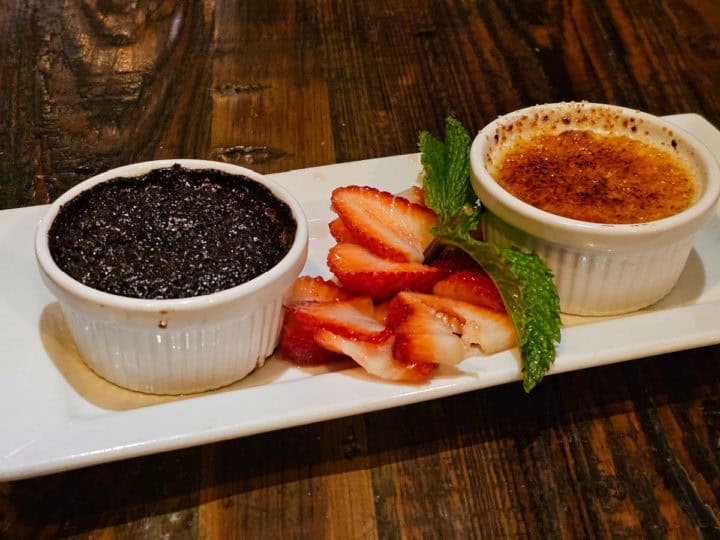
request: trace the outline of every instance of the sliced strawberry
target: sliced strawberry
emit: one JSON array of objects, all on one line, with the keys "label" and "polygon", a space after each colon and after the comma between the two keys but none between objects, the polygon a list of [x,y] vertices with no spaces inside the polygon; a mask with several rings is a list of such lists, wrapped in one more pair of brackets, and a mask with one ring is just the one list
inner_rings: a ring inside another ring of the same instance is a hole
[{"label": "sliced strawberry", "polygon": [[483,270],[462,270],[451,274],[438,282],[433,287],[432,292],[436,295],[455,299],[486,307],[501,312],[505,312],[505,306],[498,290],[491,278]]},{"label": "sliced strawberry", "polygon": [[371,317],[383,326],[385,326],[383,322],[379,320],[375,313],[376,309],[372,298],[368,296],[356,296],[347,300],[347,303],[351,305],[360,312],[368,317]]},{"label": "sliced strawberry", "polygon": [[[358,309],[357,301],[347,301],[325,302],[306,302],[287,307],[287,313],[294,317],[299,323],[316,330],[325,329],[345,337],[374,342],[383,341],[390,334],[388,330],[363,309]],[[368,301],[363,301],[363,305],[367,306]]]},{"label": "sliced strawberry", "polygon": [[353,295],[351,293],[343,289],[334,282],[326,280],[321,277],[300,276],[294,283],[285,305],[289,305],[301,302],[310,301],[325,302],[350,299]]},{"label": "sliced strawberry", "polygon": [[411,300],[419,301],[430,307],[457,333],[461,333],[464,340],[479,345],[485,354],[490,354],[513,347],[516,343],[514,328],[508,315],[491,309],[454,299],[419,293],[401,293]]},{"label": "sliced strawberry", "polygon": [[424,250],[432,240],[431,228],[437,224],[437,216],[427,207],[412,203],[405,199],[371,187],[349,186],[335,189],[331,198],[333,208],[357,242],[378,256],[402,262],[422,262]]},{"label": "sliced strawberry", "polygon": [[370,374],[386,380],[420,383],[425,381],[437,368],[437,364],[432,364],[417,362],[411,364],[400,362],[393,358],[392,349],[394,339],[390,336],[382,342],[374,343],[348,338],[328,330],[320,330],[315,333],[315,340],[321,346],[331,351],[349,356]]},{"label": "sliced strawberry", "polygon": [[420,205],[425,206],[425,191],[420,186],[414,185],[396,194],[396,196],[401,197],[407,200],[412,203]]},{"label": "sliced strawberry", "polygon": [[[342,332],[379,340],[375,334],[383,331],[384,325],[378,324],[373,327],[362,326],[368,318],[374,321],[374,305],[371,298],[354,296],[333,282],[317,277],[302,276],[296,280],[286,303],[285,318],[279,344],[282,355],[288,360],[300,365],[316,365],[341,360],[342,356],[317,345],[313,337],[318,328],[330,324],[336,329],[344,325]],[[329,324],[325,319],[345,315],[345,319],[332,320]],[[363,322],[358,323],[353,317]]]},{"label": "sliced strawberry", "polygon": [[412,262],[405,263],[388,260],[375,255],[363,247],[355,244],[345,243],[340,243],[329,250],[327,262],[328,266],[338,279],[348,290],[377,299],[384,299],[399,291],[410,290],[429,292],[434,284],[444,276],[443,272],[436,268]]},{"label": "sliced strawberry", "polygon": [[449,273],[469,269],[474,269],[481,270],[480,266],[471,256],[461,249],[452,247],[449,247],[444,249],[441,253],[431,264],[431,265]]},{"label": "sliced strawberry", "polygon": [[463,342],[454,332],[455,328],[434,310],[412,295],[405,293],[400,293],[393,298],[388,309],[388,325],[393,331],[395,338],[393,349],[393,354],[399,361],[408,362],[416,361],[455,365],[462,361],[468,354],[467,348]]},{"label": "sliced strawberry", "polygon": [[436,316],[435,310],[427,305],[422,300],[425,295],[419,295],[403,292],[393,297],[389,304],[388,310],[387,325],[395,334],[404,333],[446,334],[449,327],[441,318]]},{"label": "sliced strawberry", "polygon": [[314,337],[315,329],[308,325],[300,323],[294,316],[287,313],[280,339],[279,349],[283,357],[287,360],[301,366],[319,365],[333,362],[341,360],[343,356],[320,346],[315,342]]},{"label": "sliced strawberry", "polygon": [[338,242],[343,242],[358,243],[357,240],[350,230],[346,226],[342,220],[342,219],[338,217],[329,223],[329,228],[330,232],[334,239]]},{"label": "sliced strawberry", "polygon": [[380,324],[387,325],[389,301],[383,301],[385,302],[380,302],[374,305],[374,317]]},{"label": "sliced strawberry", "polygon": [[452,365],[456,365],[463,361],[469,354],[460,337],[448,330],[445,334],[396,334],[392,351],[395,358],[404,363],[422,362]]}]

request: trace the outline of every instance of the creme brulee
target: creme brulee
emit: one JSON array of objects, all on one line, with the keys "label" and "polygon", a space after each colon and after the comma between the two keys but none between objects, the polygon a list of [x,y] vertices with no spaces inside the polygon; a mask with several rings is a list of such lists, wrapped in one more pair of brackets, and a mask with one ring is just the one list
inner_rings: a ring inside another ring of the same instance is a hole
[{"label": "creme brulee", "polygon": [[516,197],[536,207],[554,214],[583,221],[612,224],[640,223],[661,219],[678,213],[690,206],[695,196],[695,188],[690,172],[670,152],[625,136],[607,135],[585,130],[567,130],[559,133],[544,133],[516,142],[504,155],[497,167],[493,176],[501,186]]}]

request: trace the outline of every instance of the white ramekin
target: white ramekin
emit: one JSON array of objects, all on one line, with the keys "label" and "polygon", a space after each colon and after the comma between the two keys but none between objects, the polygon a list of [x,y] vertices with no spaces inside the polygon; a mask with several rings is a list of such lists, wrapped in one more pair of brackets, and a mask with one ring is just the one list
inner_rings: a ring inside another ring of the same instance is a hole
[{"label": "white ramekin", "polygon": [[[503,246],[513,245],[538,254],[554,273],[562,311],[571,314],[595,316],[625,313],[651,305],[665,296],[677,282],[691,250],[695,236],[716,210],[720,188],[720,174],[717,161],[707,148],[692,135],[662,119],[636,110],[615,106],[582,102],[568,102],[533,106],[504,115],[484,127],[474,140],[471,149],[472,186],[487,210],[482,225],[485,239]],[[507,192],[492,177],[493,165],[519,137],[527,138],[541,132],[560,132],[568,129],[583,129],[626,136],[656,145],[678,157],[690,170],[696,182],[696,199],[688,209],[670,217],[650,222],[634,224],[599,224],[561,217],[529,205]]]},{"label": "white ramekin", "polygon": [[[178,159],[137,163],[107,171],[78,184],[55,201],[38,225],[35,240],[36,256],[43,281],[58,300],[71,333],[88,366],[99,375],[120,386],[142,392],[162,394],[182,394],[202,391],[226,385],[242,378],[261,365],[276,347],[283,317],[282,306],[285,295],[304,266],[307,255],[308,237],[307,221],[301,206],[287,191],[258,173],[241,167],[213,161]],[[99,183],[118,177],[137,177],[153,169],[169,167],[177,163],[188,169],[213,169],[248,177],[263,184],[289,206],[297,224],[296,236],[290,250],[280,262],[263,274],[241,285],[208,295],[179,299],[149,300],[119,296],[96,290],[80,283],[61,270],[51,256],[48,245],[48,231],[60,208],[81,192]]]}]

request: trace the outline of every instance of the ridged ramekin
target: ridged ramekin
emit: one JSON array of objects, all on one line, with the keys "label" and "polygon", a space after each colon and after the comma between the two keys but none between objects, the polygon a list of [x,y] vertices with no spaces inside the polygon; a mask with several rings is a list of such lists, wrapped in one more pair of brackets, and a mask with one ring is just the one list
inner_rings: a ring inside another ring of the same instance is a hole
[{"label": "ridged ramekin", "polygon": [[[649,306],[667,295],[679,278],[692,248],[695,236],[716,210],[720,188],[720,174],[717,161],[708,149],[692,135],[662,119],[636,110],[615,106],[582,102],[568,102],[533,106],[504,115],[484,127],[474,140],[471,149],[472,186],[487,210],[481,226],[486,239],[502,246],[512,245],[537,253],[554,273],[562,311],[571,314],[594,316],[625,313]],[[682,212],[660,220],[635,224],[600,224],[562,217],[539,209],[516,198],[499,185],[492,177],[493,166],[520,136],[526,138],[542,132],[557,133],[569,129],[578,129],[625,136],[652,144],[671,153],[687,166],[695,180],[696,196],[692,205]]]},{"label": "ridged ramekin", "polygon": [[[38,225],[35,240],[36,256],[43,281],[58,300],[70,331],[87,365],[99,375],[120,386],[142,392],[161,394],[181,394],[198,392],[224,386],[242,378],[264,363],[277,345],[283,317],[282,302],[303,267],[307,258],[308,235],[307,221],[301,206],[286,190],[256,172],[237,166],[212,161],[179,159],[138,163],[110,170],[86,180],[68,191],[53,203]],[[297,224],[296,235],[288,253],[271,269],[250,281],[223,291],[191,298],[152,300],[124,297],[96,290],[77,281],[61,270],[52,258],[48,244],[48,232],[61,207],[82,192],[102,182],[119,177],[136,177],[158,168],[172,167],[176,163],[188,169],[213,169],[250,178],[268,187],[276,197],[288,205]]]}]

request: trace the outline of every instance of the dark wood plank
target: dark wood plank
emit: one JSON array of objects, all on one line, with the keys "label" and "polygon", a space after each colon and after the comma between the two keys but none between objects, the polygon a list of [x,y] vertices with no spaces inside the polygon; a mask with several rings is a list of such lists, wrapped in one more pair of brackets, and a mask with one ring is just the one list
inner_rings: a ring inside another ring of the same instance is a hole
[{"label": "dark wood plank", "polygon": [[298,538],[369,538],[375,533],[376,525],[372,488],[365,444],[365,425],[362,416],[334,421],[210,446],[203,448],[201,503],[199,509],[199,520],[202,534],[217,538],[244,538],[248,532],[263,538],[293,537]]},{"label": "dark wood plank", "polygon": [[3,117],[8,120],[2,153],[12,159],[3,159],[0,208],[47,202],[89,175],[119,165],[169,154],[176,156],[199,155],[207,144],[209,71],[206,62],[211,45],[210,9],[201,2],[181,2],[167,1],[139,8],[135,14],[120,14],[114,18],[103,10],[106,4],[74,0],[67,3],[29,3],[4,20],[14,23],[0,39],[3,81],[3,93],[11,99],[3,101]]}]

